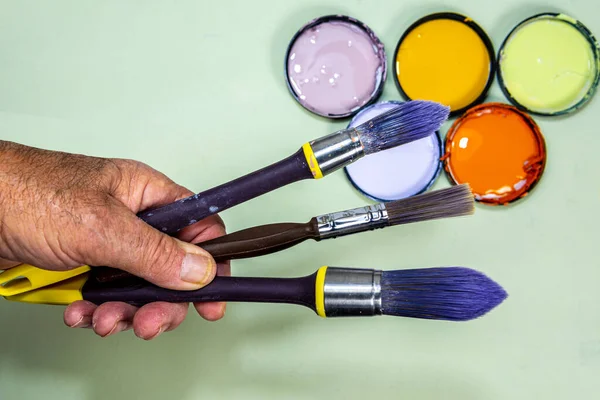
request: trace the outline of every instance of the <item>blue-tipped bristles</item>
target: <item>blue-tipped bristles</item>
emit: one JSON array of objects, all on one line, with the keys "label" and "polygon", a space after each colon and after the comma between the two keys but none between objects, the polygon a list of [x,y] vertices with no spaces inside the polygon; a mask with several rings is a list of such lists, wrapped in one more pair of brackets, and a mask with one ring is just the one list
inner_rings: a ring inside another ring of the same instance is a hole
[{"label": "blue-tipped bristles", "polygon": [[384,315],[388,315],[417,318],[456,321],[466,321],[482,316],[500,304],[507,296],[505,290],[498,284],[480,272],[468,268],[458,267],[438,267],[432,268],[389,271],[383,271],[381,283],[382,295],[382,311]]},{"label": "blue-tipped bristles", "polygon": [[355,128],[359,133],[366,154],[374,153],[424,138],[437,131],[447,119],[450,111],[449,107],[434,102],[414,100],[401,103],[392,109],[370,120]]}]

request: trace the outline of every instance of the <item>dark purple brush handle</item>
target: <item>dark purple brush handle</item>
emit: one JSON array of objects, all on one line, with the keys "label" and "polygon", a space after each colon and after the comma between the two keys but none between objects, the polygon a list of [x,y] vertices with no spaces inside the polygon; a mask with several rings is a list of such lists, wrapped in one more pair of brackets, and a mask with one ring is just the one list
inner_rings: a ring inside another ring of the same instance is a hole
[{"label": "dark purple brush handle", "polygon": [[95,279],[88,279],[82,290],[83,299],[98,305],[106,302],[115,301],[125,302],[137,306],[159,301],[183,303],[184,302],[211,302],[215,301],[242,302],[283,303],[302,305],[315,310],[315,273],[309,276],[296,278],[215,277],[210,284],[198,290],[192,291],[178,291],[161,288],[138,278],[124,279],[102,284]]},{"label": "dark purple brush handle", "polygon": [[283,160],[242,177],[200,193],[167,205],[154,209],[144,211],[138,214],[141,219],[157,229],[172,236],[185,227],[212,215],[284,186],[297,181],[314,178],[301,148],[297,153]]}]

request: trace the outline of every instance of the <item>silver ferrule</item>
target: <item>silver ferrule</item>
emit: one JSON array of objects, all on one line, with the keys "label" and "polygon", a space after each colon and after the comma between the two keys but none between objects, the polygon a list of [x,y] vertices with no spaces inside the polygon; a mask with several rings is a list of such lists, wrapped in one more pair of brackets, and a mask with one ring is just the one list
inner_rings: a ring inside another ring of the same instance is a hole
[{"label": "silver ferrule", "polygon": [[332,267],[328,267],[325,274],[324,293],[324,309],[326,317],[374,316],[382,314],[381,281],[382,271],[367,269],[352,269]]},{"label": "silver ferrule", "polygon": [[321,239],[332,238],[359,232],[362,232],[387,226],[389,221],[388,213],[383,203],[382,203],[339,212],[322,215],[317,217],[318,227],[318,231]]},{"label": "silver ferrule", "polygon": [[315,140],[309,143],[311,147],[319,167],[324,176],[345,166],[355,161],[364,156],[364,147],[361,142],[359,133],[354,129],[345,129]]}]

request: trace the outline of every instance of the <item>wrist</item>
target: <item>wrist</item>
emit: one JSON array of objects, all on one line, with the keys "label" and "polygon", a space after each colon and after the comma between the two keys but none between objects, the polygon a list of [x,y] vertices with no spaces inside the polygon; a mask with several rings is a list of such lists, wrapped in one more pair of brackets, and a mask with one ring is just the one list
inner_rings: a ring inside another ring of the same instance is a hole
[{"label": "wrist", "polygon": [[22,170],[23,155],[28,147],[11,142],[0,140],[0,245],[2,248],[6,244],[5,239],[5,225],[11,203],[14,201],[16,193],[21,184],[18,172]]}]

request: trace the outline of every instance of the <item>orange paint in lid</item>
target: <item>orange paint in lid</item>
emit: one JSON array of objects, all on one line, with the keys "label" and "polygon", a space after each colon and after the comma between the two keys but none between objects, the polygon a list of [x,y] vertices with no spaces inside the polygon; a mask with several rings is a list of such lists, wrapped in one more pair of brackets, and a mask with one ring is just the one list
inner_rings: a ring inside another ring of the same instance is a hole
[{"label": "orange paint in lid", "polygon": [[505,205],[527,195],[539,180],[544,170],[546,159],[545,141],[536,123],[525,113],[512,106],[499,103],[487,103],[470,109],[452,125],[447,134],[444,161],[445,171],[456,184],[469,183],[477,201],[493,205]]}]

